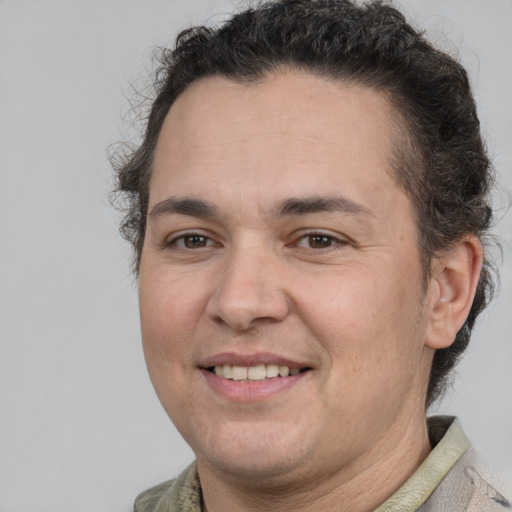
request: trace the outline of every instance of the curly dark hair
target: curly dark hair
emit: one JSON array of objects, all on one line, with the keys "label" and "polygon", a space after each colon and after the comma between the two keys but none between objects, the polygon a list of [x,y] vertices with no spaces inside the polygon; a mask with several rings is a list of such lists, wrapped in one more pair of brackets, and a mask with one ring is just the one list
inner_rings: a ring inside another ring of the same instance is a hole
[{"label": "curly dark hair", "polygon": [[[255,82],[284,67],[298,69],[328,79],[370,87],[386,95],[396,111],[402,137],[394,149],[396,179],[411,198],[416,212],[425,282],[430,275],[431,261],[469,234],[475,234],[485,243],[492,217],[489,194],[493,181],[493,169],[484,147],[475,105],[466,71],[454,58],[436,49],[388,2],[377,0],[360,3],[349,0],[282,0],[263,3],[240,12],[217,28],[197,27],[181,32],[173,49],[162,49],[155,79],[156,98],[152,104],[142,144],[115,164],[117,183],[115,193],[125,201],[125,214],[120,231],[134,246],[134,271],[138,273],[145,232],[152,158],[163,122],[174,101],[191,82],[210,76],[223,76],[239,82]],[[435,352],[426,400],[427,407],[444,392],[449,374],[466,348],[476,319],[491,298],[494,287],[492,267],[486,255],[474,300],[468,317],[452,345]]]}]

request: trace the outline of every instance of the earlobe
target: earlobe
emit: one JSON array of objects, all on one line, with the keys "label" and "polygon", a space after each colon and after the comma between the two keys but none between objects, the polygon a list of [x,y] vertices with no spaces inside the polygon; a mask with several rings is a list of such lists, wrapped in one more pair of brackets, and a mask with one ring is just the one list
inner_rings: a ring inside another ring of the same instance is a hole
[{"label": "earlobe", "polygon": [[483,259],[483,250],[479,239],[471,234],[456,245],[448,252],[434,261],[433,273],[429,287],[430,307],[429,322],[425,342],[426,346],[436,349],[446,348],[452,344],[457,333],[463,325],[470,311],[480,275]]}]

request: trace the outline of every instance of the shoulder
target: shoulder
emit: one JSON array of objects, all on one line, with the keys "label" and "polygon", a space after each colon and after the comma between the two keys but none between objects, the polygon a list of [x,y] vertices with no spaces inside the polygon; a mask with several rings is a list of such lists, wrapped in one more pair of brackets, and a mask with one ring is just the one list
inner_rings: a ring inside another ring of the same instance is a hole
[{"label": "shoulder", "polygon": [[164,482],[145,491],[138,495],[134,504],[134,512],[200,512],[201,508],[201,493],[196,464],[194,463],[187,468],[175,479]]},{"label": "shoulder", "polygon": [[139,494],[136,499],[134,505],[134,512],[156,512],[160,509],[159,505],[164,497],[171,492],[176,478],[162,483],[147,490]]},{"label": "shoulder", "polygon": [[445,510],[472,512],[503,512],[511,507],[507,494],[508,490],[503,479],[497,470],[492,468],[481,460],[470,448],[457,462],[445,476],[424,505],[418,509],[422,512]]}]

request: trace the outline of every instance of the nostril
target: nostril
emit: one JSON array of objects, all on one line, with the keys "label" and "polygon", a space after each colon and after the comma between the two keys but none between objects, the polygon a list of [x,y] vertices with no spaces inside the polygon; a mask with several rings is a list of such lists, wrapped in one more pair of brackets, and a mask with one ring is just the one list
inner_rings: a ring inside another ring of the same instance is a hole
[{"label": "nostril", "polygon": [[290,310],[288,299],[277,278],[272,277],[271,272],[263,270],[264,262],[257,262],[253,256],[251,261],[244,265],[242,261],[237,260],[222,274],[214,292],[209,299],[206,310],[207,315],[217,324],[224,324],[239,332],[246,332],[255,327],[281,321],[287,316]]}]

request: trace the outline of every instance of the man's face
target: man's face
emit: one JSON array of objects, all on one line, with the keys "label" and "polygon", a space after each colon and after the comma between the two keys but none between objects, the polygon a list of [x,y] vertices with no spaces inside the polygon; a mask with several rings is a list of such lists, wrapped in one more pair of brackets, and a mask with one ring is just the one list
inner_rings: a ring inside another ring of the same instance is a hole
[{"label": "man's face", "polygon": [[199,467],[245,477],[307,476],[310,481],[343,467],[365,468],[395,445],[410,427],[412,419],[424,416],[424,398],[432,352],[423,346],[428,320],[427,296],[423,293],[417,229],[411,202],[392,177],[393,111],[384,97],[371,90],[327,81],[310,75],[283,71],[258,84],[242,85],[223,78],[209,78],[190,85],[171,108],[158,139],[150,188],[149,214],[140,270],[140,306],[144,349],[151,379],[163,406],[198,458]]}]

